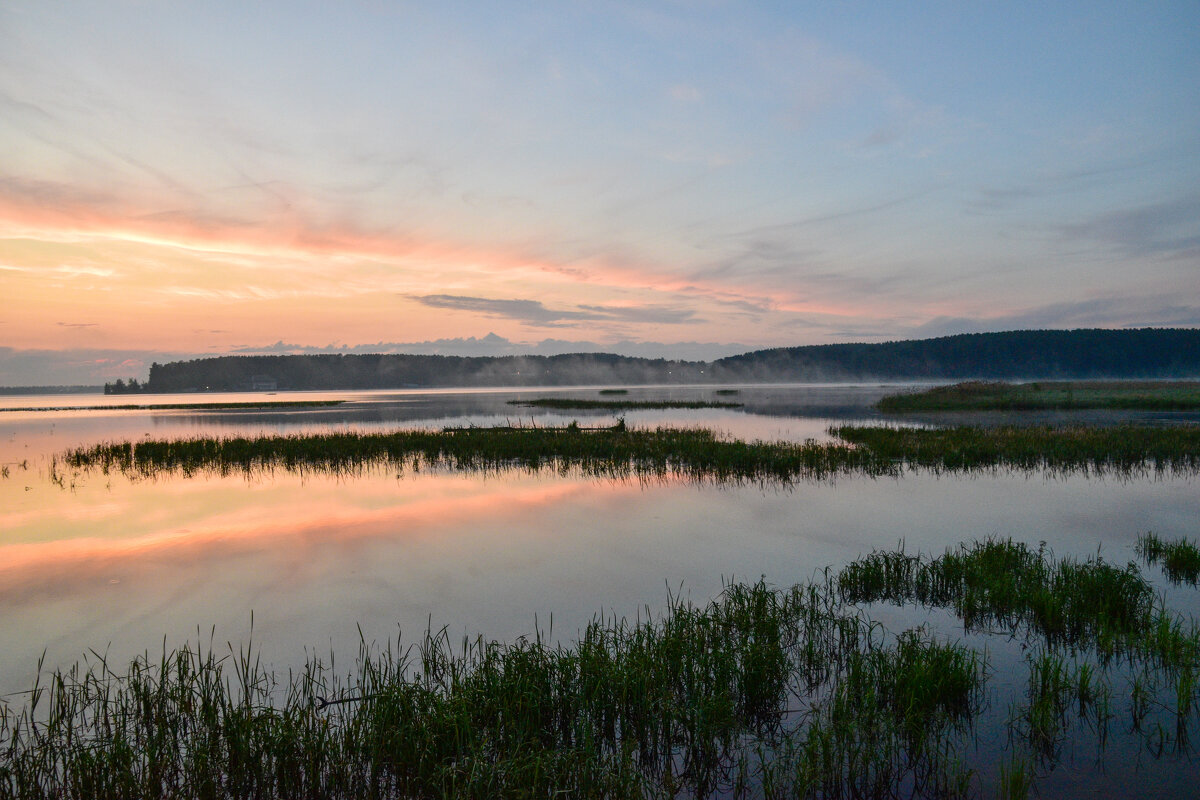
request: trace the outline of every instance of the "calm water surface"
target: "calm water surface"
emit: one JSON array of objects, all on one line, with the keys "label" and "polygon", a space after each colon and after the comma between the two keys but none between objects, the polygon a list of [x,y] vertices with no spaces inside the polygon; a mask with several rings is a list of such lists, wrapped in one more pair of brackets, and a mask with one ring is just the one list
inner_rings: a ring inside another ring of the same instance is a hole
[{"label": "calm water surface", "polygon": [[[286,673],[313,653],[338,652],[349,662],[357,650],[360,628],[368,640],[418,639],[428,626],[508,641],[539,628],[566,642],[599,612],[633,617],[663,607],[670,591],[704,602],[731,579],[766,580],[787,587],[880,547],[932,552],[992,535],[1048,545],[1059,555],[1101,555],[1119,564],[1132,560],[1135,536],[1151,530],[1166,538],[1200,535],[1200,494],[1195,477],[1166,475],[1130,480],[1000,473],[966,476],[853,477],[786,487],[596,481],[572,475],[513,473],[495,476],[377,471],[358,477],[271,475],[130,480],[121,476],[65,475],[61,486],[50,480],[50,459],[70,447],[112,440],[188,436],[505,424],[612,424],[611,412],[548,412],[508,405],[509,400],[541,395],[599,397],[595,388],[547,391],[516,390],[111,397],[107,396],[0,397],[0,408],[298,399],[347,399],[341,407],[287,410],[50,410],[0,413],[0,560],[0,695],[28,689],[43,651],[47,666],[69,666],[93,649],[120,663],[137,654],[210,637],[239,649],[252,637],[265,662]],[[623,413],[628,425],[704,425],[743,439],[823,439],[834,422],[880,420],[870,405],[894,386],[742,387],[737,397],[715,397],[713,387],[641,388],[619,399],[709,399],[743,402],[745,408]],[[1072,791],[1102,780],[1091,769],[1059,771],[1055,786]],[[1178,607],[1196,613],[1196,590],[1167,587],[1153,569],[1144,569]],[[903,612],[882,608],[877,617],[904,626]]]}]

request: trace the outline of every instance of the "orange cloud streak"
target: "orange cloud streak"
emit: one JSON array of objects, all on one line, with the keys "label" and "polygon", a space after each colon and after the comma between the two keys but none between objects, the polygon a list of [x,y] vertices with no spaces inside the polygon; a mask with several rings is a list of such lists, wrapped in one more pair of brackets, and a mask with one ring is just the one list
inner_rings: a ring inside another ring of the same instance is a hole
[{"label": "orange cloud streak", "polygon": [[54,241],[70,241],[93,238],[199,251],[257,256],[356,257],[405,262],[428,269],[474,267],[499,276],[540,275],[575,284],[688,295],[723,304],[737,304],[763,310],[836,316],[864,316],[873,313],[868,309],[820,302],[787,289],[759,287],[749,290],[710,280],[693,280],[637,265],[623,265],[604,260],[591,261],[584,266],[571,266],[498,248],[483,250],[391,231],[384,233],[368,231],[346,223],[317,225],[297,214],[263,224],[224,218],[177,214],[148,214],[110,199],[57,197],[52,204],[34,203],[0,189],[0,229],[9,236]]}]

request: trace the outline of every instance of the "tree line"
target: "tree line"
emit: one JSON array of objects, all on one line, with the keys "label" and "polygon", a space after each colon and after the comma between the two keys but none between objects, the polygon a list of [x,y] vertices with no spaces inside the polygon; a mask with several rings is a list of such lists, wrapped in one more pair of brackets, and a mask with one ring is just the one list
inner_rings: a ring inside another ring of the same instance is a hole
[{"label": "tree line", "polygon": [[1171,378],[1200,377],[1200,329],[1146,329],[1120,330],[1095,329],[1010,331],[869,344],[837,344],[767,349],[707,362],[677,361],[592,353],[551,356],[474,357],[394,354],[335,354],[214,357],[152,365],[146,382],[119,380],[105,386],[106,393],[219,391],[245,391],[266,387],[284,390],[615,384],[663,384],[753,382],[794,382],[885,379],[992,379]]}]

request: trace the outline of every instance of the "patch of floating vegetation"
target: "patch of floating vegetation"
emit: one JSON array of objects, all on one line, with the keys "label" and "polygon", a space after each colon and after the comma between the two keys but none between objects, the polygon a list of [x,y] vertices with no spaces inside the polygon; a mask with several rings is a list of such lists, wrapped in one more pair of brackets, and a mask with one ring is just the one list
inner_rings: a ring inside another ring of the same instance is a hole
[{"label": "patch of floating vegetation", "polygon": [[[1169,614],[1133,567],[1118,568],[1097,558],[1076,562],[1007,540],[962,545],[936,558],[881,551],[791,589],[735,582],[704,607],[672,597],[657,620],[597,618],[570,645],[547,643],[540,634],[508,644],[478,640],[455,645],[444,628],[407,647],[399,641],[382,649],[363,643],[351,672],[343,674],[316,656],[285,679],[264,668],[251,650],[216,652],[211,642],[138,659],[121,672],[101,659],[39,676],[20,707],[0,706],[0,798],[179,797],[544,797],[866,797],[1025,796],[1058,767],[1070,736],[1093,730],[1099,771],[1110,748],[1137,749],[1143,758],[1186,759],[1197,724],[1197,626]],[[876,601],[952,607],[968,629],[1023,641],[1025,680],[1005,675],[1013,696],[1006,714],[991,704],[989,652],[937,636],[920,626],[892,634],[866,614]],[[978,728],[999,725],[997,747],[981,741]]]},{"label": "patch of floating vegetation", "polygon": [[[488,472],[512,470],[576,470],[585,475],[606,478],[679,478],[698,481],[783,483],[830,478],[839,474],[897,475],[905,466],[951,472],[1006,468],[1071,473],[1134,475],[1148,470],[1194,472],[1200,467],[1200,426],[1167,429],[1139,426],[1112,428],[960,428],[928,430],[841,426],[830,430],[847,443],[741,441],[723,438],[711,430],[696,428],[627,428],[622,422],[611,428],[544,427],[462,428],[439,431],[410,430],[382,433],[343,432],[245,437],[128,441],[71,449],[61,456],[64,467],[84,471],[119,472],[139,478],[165,473],[292,471],[354,474],[379,465],[394,470],[433,468]],[[52,476],[60,475],[57,457],[50,467]]]},{"label": "patch of floating vegetation", "polygon": [[525,400],[511,400],[508,405],[569,410],[652,410],[718,408],[739,408],[743,405],[739,403],[695,400],[696,401],[677,401],[597,400],[569,398],[538,398]]},{"label": "patch of floating vegetation", "polygon": [[0,412],[39,412],[43,411],[118,410],[236,410],[274,408],[304,408],[337,406],[347,402],[343,400],[300,400],[292,401],[207,402],[193,403],[99,405],[81,406],[33,407],[22,407],[0,408]]},{"label": "patch of floating vegetation", "polygon": [[[1080,722],[1090,731],[1101,754],[1109,741],[1118,701],[1132,724],[1116,726],[1141,739],[1140,749],[1160,757],[1168,751],[1188,758],[1197,721],[1197,672],[1200,668],[1200,625],[1170,609],[1132,563],[1120,568],[1096,556],[1083,561],[1055,558],[1042,546],[1036,550],[1011,540],[990,540],[957,547],[938,557],[914,556],[902,551],[877,551],[847,566],[833,581],[842,602],[860,607],[880,602],[952,609],[968,633],[1022,638],[1029,675],[1026,699],[1013,703],[1007,722],[1009,734],[1024,742],[1034,763],[1043,768],[1057,764],[1071,732]],[[1129,687],[1127,701],[1115,695],[1120,686]]]},{"label": "patch of floating vegetation", "polygon": [[991,410],[1008,411],[1046,410],[1087,410],[1094,409],[1167,411],[1200,410],[1200,381],[1048,381],[1016,384],[1003,382],[969,381],[918,392],[892,395],[882,398],[876,406],[884,412],[922,412]]},{"label": "patch of floating vegetation", "polygon": [[[513,470],[576,470],[585,475],[604,478],[654,478],[681,477],[696,480],[729,480],[788,481],[804,477],[818,477],[850,469],[871,469],[874,462],[869,452],[848,447],[817,444],[768,443],[725,440],[710,430],[669,428],[645,429],[626,428],[623,422],[611,428],[588,429],[573,425],[561,428],[463,428],[440,431],[406,430],[388,433],[338,433],[221,438],[203,438],[109,443],[67,451],[62,457],[66,467],[88,471],[118,471],[134,477],[149,477],[161,473],[252,473],[277,469],[354,475],[377,465],[398,471],[432,468],[485,472]],[[885,472],[895,469],[891,464],[881,466]],[[52,475],[58,470],[58,462],[51,464]]]},{"label": "patch of floating vegetation", "polygon": [[1196,629],[1183,630],[1132,563],[1120,568],[1097,557],[1083,562],[1052,558],[1043,547],[1037,550],[1010,540],[990,540],[952,550],[937,558],[911,555],[901,551],[877,551],[850,564],[839,574],[837,586],[842,600],[855,604],[882,602],[952,608],[968,632],[1026,629],[1050,645],[1078,646],[1085,642],[1106,657],[1130,653],[1172,666],[1200,665]]},{"label": "patch of floating vegetation", "polygon": [[1200,582],[1200,547],[1193,541],[1183,538],[1173,541],[1165,541],[1151,531],[1139,536],[1135,545],[1135,552],[1148,565],[1152,566],[1158,564],[1169,581],[1177,585],[1183,583],[1195,586]]},{"label": "patch of floating vegetation", "polygon": [[840,426],[829,429],[834,435],[868,450],[878,458],[941,471],[975,470],[1002,467],[1029,470],[1111,472],[1133,471],[1148,466],[1156,470],[1196,471],[1200,466],[1200,425],[1185,425],[1166,428],[1132,424],[1110,427],[1066,426],[1009,426],[987,427],[965,426],[932,429],[900,428],[876,426]]}]

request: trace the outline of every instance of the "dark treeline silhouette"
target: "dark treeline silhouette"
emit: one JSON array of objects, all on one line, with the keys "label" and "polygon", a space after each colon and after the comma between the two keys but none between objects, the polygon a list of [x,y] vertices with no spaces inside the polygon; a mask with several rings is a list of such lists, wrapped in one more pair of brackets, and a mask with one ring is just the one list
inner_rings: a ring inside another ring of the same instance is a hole
[{"label": "dark treeline silhouette", "polygon": [[113,382],[106,382],[104,385],[104,394],[135,394],[153,391],[149,388],[149,383],[141,384],[136,378],[132,378],[127,382],[122,379],[118,379]]},{"label": "dark treeline silhouette", "polygon": [[153,392],[502,386],[730,382],[772,382],[895,379],[1038,378],[1176,378],[1200,376],[1200,329],[1152,329],[1118,330],[1093,329],[1068,331],[1013,331],[872,344],[836,344],[763,350],[709,362],[672,361],[590,353],[552,356],[473,357],[383,354],[376,355],[338,354],[264,356],[229,356],[152,365],[146,384],[124,384],[122,390]]},{"label": "dark treeline silhouette", "polygon": [[573,385],[596,383],[694,383],[704,380],[705,364],[588,353],[551,356],[472,357],[390,354],[336,354],[222,357],[152,365],[147,386],[155,392],[200,391],[233,391],[253,389],[355,389],[478,386]]},{"label": "dark treeline silhouette", "polygon": [[34,386],[0,386],[0,395],[26,395],[49,394],[77,394],[96,393],[101,387],[97,385],[36,385]]},{"label": "dark treeline silhouette", "polygon": [[899,341],[879,344],[837,344],[764,350],[719,360],[711,366],[718,377],[735,376],[740,380],[832,380],[874,378],[901,379],[952,379],[985,378],[994,379],[1175,378],[1200,376],[1200,329],[1143,329],[1123,330],[1093,329],[1070,330],[1036,330],[956,335],[932,339]]}]

